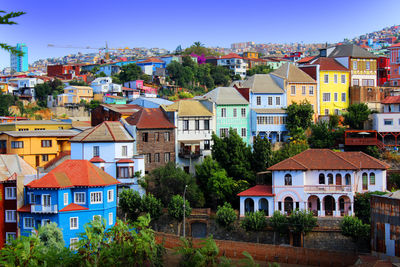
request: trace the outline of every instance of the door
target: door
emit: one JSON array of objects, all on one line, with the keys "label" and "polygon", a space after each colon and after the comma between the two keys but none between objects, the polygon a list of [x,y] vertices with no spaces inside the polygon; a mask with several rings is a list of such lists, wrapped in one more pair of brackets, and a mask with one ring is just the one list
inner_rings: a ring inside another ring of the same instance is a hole
[{"label": "door", "polygon": [[37,168],[40,164],[39,156],[36,156],[35,159],[35,165]]},{"label": "door", "polygon": [[45,211],[51,211],[51,196],[48,194],[43,194],[42,197],[42,210]]}]

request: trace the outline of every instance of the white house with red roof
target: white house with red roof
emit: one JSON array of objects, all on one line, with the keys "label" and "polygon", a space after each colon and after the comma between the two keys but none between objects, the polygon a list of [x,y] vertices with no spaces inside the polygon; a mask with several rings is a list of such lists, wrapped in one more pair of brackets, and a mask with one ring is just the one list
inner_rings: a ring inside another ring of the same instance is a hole
[{"label": "white house with red roof", "polygon": [[39,179],[34,180],[26,185],[24,195],[25,205],[18,210],[19,214],[19,227],[22,236],[29,236],[32,231],[47,223],[54,222],[61,228],[66,246],[70,246],[79,241],[79,233],[84,232],[84,224],[96,218],[104,219],[106,224],[106,228],[112,227],[116,221],[116,208],[117,206],[116,195],[117,186],[120,182],[102,170],[86,160],[66,160],[54,169]]},{"label": "white house with red roof", "polygon": [[220,56],[217,60],[217,65],[226,67],[234,73],[235,75],[238,74],[240,75],[242,79],[246,77],[246,72],[247,64],[243,58],[238,55],[234,53],[230,53],[230,54],[222,56]]},{"label": "white house with red roof", "polygon": [[238,194],[240,198],[240,215],[244,216],[246,212],[252,212],[258,210],[264,210],[267,216],[271,216],[275,210],[284,213],[289,213],[295,209],[310,210],[317,216],[337,216],[352,215],[354,208],[354,196],[356,192],[381,191],[386,191],[386,171],[389,166],[385,163],[374,158],[362,152],[337,152],[327,149],[309,149],[299,154],[280,162],[267,169],[272,175],[272,182],[268,185],[258,185]]}]

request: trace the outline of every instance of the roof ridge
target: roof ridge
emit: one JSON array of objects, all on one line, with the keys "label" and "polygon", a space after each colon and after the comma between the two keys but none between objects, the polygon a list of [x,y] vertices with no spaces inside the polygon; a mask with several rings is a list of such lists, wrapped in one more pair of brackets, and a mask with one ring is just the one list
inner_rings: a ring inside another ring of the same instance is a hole
[{"label": "roof ridge", "polygon": [[114,141],[116,141],[116,139],[109,126],[107,122],[105,122],[106,127],[108,130]]},{"label": "roof ridge", "polygon": [[90,132],[85,135],[80,141],[81,143],[83,141],[97,129],[99,128],[102,123],[98,125],[94,127],[92,127],[94,128],[90,130]]},{"label": "roof ridge", "polygon": [[341,159],[353,166],[357,169],[361,169],[360,166],[357,166],[355,165],[351,162],[346,159],[340,155],[339,156],[338,152],[335,152],[329,149],[328,149],[329,151]]},{"label": "roof ridge", "polygon": [[359,151],[360,154],[366,156],[371,159],[380,164],[389,168],[390,166],[386,163],[379,160],[374,157],[372,157],[372,156],[365,153],[361,151]]},{"label": "roof ridge", "polygon": [[[293,158],[295,157],[292,157],[288,159],[291,159],[302,166],[307,169],[309,169],[309,168],[300,162],[295,159]],[[295,155],[295,156],[299,155],[304,152],[304,151],[299,154]]]}]

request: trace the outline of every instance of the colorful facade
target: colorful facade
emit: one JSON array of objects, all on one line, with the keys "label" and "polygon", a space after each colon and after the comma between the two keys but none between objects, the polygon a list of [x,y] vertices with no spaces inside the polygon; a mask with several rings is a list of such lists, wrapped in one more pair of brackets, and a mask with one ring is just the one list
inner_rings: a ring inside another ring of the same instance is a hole
[{"label": "colorful facade", "polygon": [[71,122],[67,122],[52,120],[17,120],[18,121],[14,121],[0,124],[0,132],[7,131],[26,131],[49,130],[65,130],[70,129],[72,128],[72,124]]},{"label": "colorful facade", "polygon": [[400,86],[400,42],[389,47],[390,70],[390,85],[393,86]]}]

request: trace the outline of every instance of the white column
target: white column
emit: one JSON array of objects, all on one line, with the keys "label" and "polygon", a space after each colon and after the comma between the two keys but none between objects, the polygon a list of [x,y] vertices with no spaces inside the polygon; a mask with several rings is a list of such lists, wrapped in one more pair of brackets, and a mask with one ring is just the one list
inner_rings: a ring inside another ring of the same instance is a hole
[{"label": "white column", "polygon": [[244,197],[240,197],[240,216],[244,216],[245,214],[245,210],[244,199],[245,199]]},{"label": "white column", "polygon": [[351,210],[349,212],[349,216],[353,216],[354,212],[354,202],[352,201],[350,206],[351,208]]},{"label": "white column", "polygon": [[259,198],[253,198],[254,204],[254,212],[257,212],[259,209]]},{"label": "white column", "polygon": [[281,142],[281,132],[279,131],[276,133],[278,134],[278,138],[277,142]]},{"label": "white column", "polygon": [[268,199],[267,197],[269,209],[268,212],[269,214],[267,215],[272,216],[275,210],[274,207],[275,207],[274,198],[272,197]]}]

